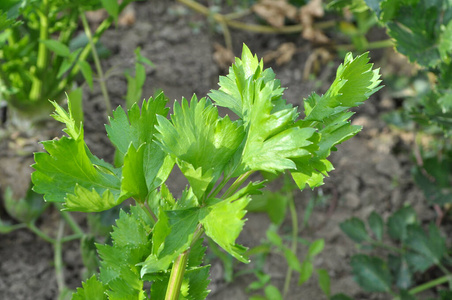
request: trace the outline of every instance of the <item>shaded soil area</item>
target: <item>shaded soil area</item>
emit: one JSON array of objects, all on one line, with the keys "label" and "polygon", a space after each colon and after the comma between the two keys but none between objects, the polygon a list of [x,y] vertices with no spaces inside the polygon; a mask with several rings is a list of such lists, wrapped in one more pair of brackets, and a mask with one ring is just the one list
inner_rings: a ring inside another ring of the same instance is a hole
[{"label": "shaded soil area", "polygon": [[[301,217],[310,198],[323,193],[325,200],[323,204],[316,206],[308,228],[298,235],[309,240],[325,238],[325,249],[315,262],[316,267],[327,269],[331,277],[332,293],[344,292],[356,299],[386,299],[381,295],[369,295],[362,292],[352,278],[349,259],[356,251],[354,244],[341,233],[338,223],[352,216],[366,218],[373,210],[386,216],[407,203],[412,204],[422,217],[429,220],[434,219],[434,212],[427,207],[422,194],[413,184],[410,172],[412,161],[409,156],[412,137],[390,130],[380,118],[381,114],[394,108],[396,104],[383,90],[357,110],[352,123],[365,126],[363,131],[356,137],[340,146],[330,159],[337,170],[332,172],[322,188],[313,192],[308,190],[296,194],[296,208]],[[154,68],[147,68],[147,78],[142,97],[150,97],[160,88],[171,100],[191,97],[195,93],[201,98],[217,86],[218,76],[225,73],[213,60],[214,43],[223,43],[222,36],[215,31],[205,18],[172,1],[159,0],[133,4],[137,19],[132,25],[108,30],[101,41],[113,54],[102,62],[105,70],[111,70],[107,83],[114,107],[123,103],[128,84],[122,72],[133,69],[135,47],[141,47],[141,53],[155,64]],[[11,233],[0,235],[0,299],[18,300],[23,299],[56,299],[57,287],[53,264],[53,253],[50,245],[26,229],[22,229]],[[232,30],[234,54],[239,55],[244,42],[261,57],[285,42],[293,42],[298,50],[289,62],[280,66],[271,61],[265,66],[273,68],[283,87],[287,87],[284,98],[297,106],[313,91],[322,94],[331,84],[340,61],[338,57],[320,68],[313,80],[303,79],[306,63],[315,48],[297,34],[284,36],[259,34]],[[49,122],[44,129],[26,133],[12,132],[0,141],[0,187],[2,195],[7,186],[12,186],[17,197],[27,188],[33,151],[41,151],[38,141],[61,136],[60,125]],[[99,87],[96,83],[94,90],[84,89],[85,131],[88,145],[94,154],[112,162],[114,150],[110,145],[104,127],[106,122],[104,101]],[[248,299],[251,295],[245,288],[255,279],[253,275],[242,276],[231,283],[224,282],[223,267],[219,260],[212,259],[211,292],[207,299]],[[83,267],[77,242],[64,244],[65,283],[72,289],[80,286]],[[249,247],[257,246],[263,238],[270,223],[266,215],[250,213],[239,242]],[[292,281],[288,299],[326,299],[314,279],[299,287],[295,276]],[[276,286],[282,289],[287,267],[282,258],[275,254],[268,257],[265,269],[272,277]],[[57,233],[58,213],[49,209],[36,224],[53,237]],[[181,176],[175,175],[167,183],[177,196],[187,182]],[[386,53],[382,50],[369,54],[377,65]],[[306,248],[300,248],[297,254],[302,259],[306,253]],[[0,218],[8,220],[6,213],[2,209]],[[281,227],[290,227],[290,218]],[[83,216],[75,216],[83,222]]]}]

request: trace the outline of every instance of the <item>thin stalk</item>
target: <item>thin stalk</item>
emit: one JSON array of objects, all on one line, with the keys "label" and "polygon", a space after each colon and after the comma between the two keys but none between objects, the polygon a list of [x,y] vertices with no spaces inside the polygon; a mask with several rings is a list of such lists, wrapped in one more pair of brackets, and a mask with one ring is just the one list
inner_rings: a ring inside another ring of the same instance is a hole
[{"label": "thin stalk", "polygon": [[32,73],[32,86],[30,92],[30,100],[33,102],[39,101],[41,96],[42,91],[42,87],[44,78],[42,77],[43,73],[46,68],[48,57],[48,50],[43,42],[41,41],[49,39],[49,22],[48,18],[49,4],[49,0],[42,0],[42,9],[38,10],[39,20],[39,39],[37,59],[36,69]]},{"label": "thin stalk", "polygon": [[446,276],[447,276],[451,277],[449,279],[449,288],[452,289],[452,275],[450,271],[449,273],[449,270],[440,263],[436,265],[440,268],[440,269],[442,272],[446,274]]},{"label": "thin stalk", "polygon": [[91,46],[91,50],[96,68],[99,78],[100,82],[100,86],[105,102],[107,112],[107,116],[112,116],[112,110],[111,103],[107,88],[106,86],[104,73],[101,66],[99,57],[95,47],[95,45],[91,31],[87,20],[84,12],[82,10],[80,15],[85,32]]},{"label": "thin stalk", "polygon": [[210,198],[214,198],[223,188],[227,183],[228,182],[230,178],[228,178],[224,177],[220,183],[215,189],[215,190],[211,192],[211,194],[207,197]]},{"label": "thin stalk", "polygon": [[56,279],[59,291],[61,293],[65,288],[63,269],[62,254],[62,240],[64,231],[64,227],[65,223],[61,220],[59,224],[59,226],[56,240],[54,244],[54,259],[55,269]]},{"label": "thin stalk", "polygon": [[381,242],[372,240],[370,243],[373,246],[375,246],[383,248],[387,250],[392,251],[398,254],[404,254],[405,252],[405,251],[396,247],[390,246],[385,244]]},{"label": "thin stalk", "polygon": [[61,238],[61,243],[64,243],[78,239],[80,239],[85,235],[83,234],[74,234],[72,235],[71,235]]},{"label": "thin stalk", "polygon": [[414,295],[418,293],[422,292],[429,289],[452,280],[452,276],[448,275],[435,279],[415,287],[409,290],[409,294]]},{"label": "thin stalk", "polygon": [[178,300],[179,298],[182,283],[188,259],[189,249],[180,254],[174,262],[173,265],[170,276],[166,293],[165,300]]},{"label": "thin stalk", "polygon": [[[370,50],[384,48],[390,47],[394,46],[394,41],[391,39],[387,39],[385,40],[384,40],[372,42],[367,43],[366,47],[365,48],[366,50]],[[352,44],[348,45],[336,45],[334,48],[338,51],[349,51],[356,50],[356,47]]]},{"label": "thin stalk", "polygon": [[27,224],[27,227],[33,232],[41,238],[46,241],[54,245],[55,245],[56,242],[57,241],[46,234],[38,228],[36,226],[34,223],[35,222],[31,222]]},{"label": "thin stalk", "polygon": [[[259,33],[277,34],[278,33],[288,34],[300,32],[304,29],[302,25],[295,25],[279,27],[278,28],[269,26],[252,24],[248,24],[243,22],[233,20],[229,15],[224,15],[217,13],[212,14],[212,12],[205,6],[199,3],[192,0],[176,0],[185,5],[191,9],[206,16],[212,15],[213,19],[218,22],[227,24],[229,27],[242,30]],[[335,21],[325,21],[313,25],[314,28],[323,29],[336,26],[337,22]]]},{"label": "thin stalk", "polygon": [[76,222],[70,214],[69,212],[63,211],[60,210],[60,213],[65,220],[68,224],[73,232],[76,234],[80,235],[84,235],[85,234],[83,230],[81,228]]},{"label": "thin stalk", "polygon": [[[298,226],[298,219],[296,210],[293,197],[291,196],[289,200],[289,208],[291,216],[292,222],[292,238],[291,251],[295,254],[296,254],[297,248]],[[289,290],[290,284],[291,279],[293,271],[289,264],[289,266],[286,275],[283,291],[283,298],[286,298],[287,295]]]},{"label": "thin stalk", "polygon": [[[73,78],[79,73],[80,69],[79,65],[77,63],[72,69],[67,77],[60,81],[60,83],[53,93],[51,95],[50,99],[54,98],[55,96],[60,94],[64,91],[67,86],[68,82],[71,82]],[[113,17],[109,17],[102,22],[98,27],[92,38],[93,43],[96,44],[99,40],[102,34],[109,28],[113,21]],[[84,48],[81,53],[78,59],[81,61],[87,60],[86,59],[89,54],[91,50],[91,43],[88,43]]]},{"label": "thin stalk", "polygon": [[146,200],[144,203],[140,203],[140,206],[145,212],[149,217],[153,223],[153,225],[157,222],[157,218],[154,214],[150,208]]},{"label": "thin stalk", "polygon": [[221,198],[224,199],[228,198],[230,196],[236,192],[237,190],[254,171],[248,171],[237,178],[236,180],[229,188]]}]

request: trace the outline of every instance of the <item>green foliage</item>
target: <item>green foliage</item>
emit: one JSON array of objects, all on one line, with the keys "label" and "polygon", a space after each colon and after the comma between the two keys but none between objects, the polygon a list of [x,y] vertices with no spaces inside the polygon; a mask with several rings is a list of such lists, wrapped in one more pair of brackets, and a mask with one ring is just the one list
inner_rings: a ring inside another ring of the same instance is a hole
[{"label": "green foliage", "polygon": [[41,215],[45,208],[45,204],[42,198],[42,196],[32,191],[31,186],[23,198],[17,199],[14,197],[12,189],[9,187],[7,187],[3,196],[4,205],[6,210],[10,216],[19,221],[24,223],[28,223],[33,221]]},{"label": "green foliage", "polygon": [[63,100],[65,92],[70,92],[80,72],[92,88],[92,71],[87,59],[92,46],[88,42],[75,48],[70,45],[77,30],[79,20],[85,18],[84,13],[88,11],[104,8],[112,15],[104,21],[95,34],[93,39],[98,40],[100,36],[130,1],[124,1],[120,5],[117,0],[101,1],[88,0],[84,1],[71,1],[67,0],[55,1],[37,1],[20,0],[16,1],[7,1],[0,6],[0,100],[5,100],[10,108],[20,112],[30,121],[38,121],[48,115],[52,107],[48,102],[49,98],[59,102]]},{"label": "green foliage", "polygon": [[[223,250],[240,261],[247,262],[246,248],[235,243],[245,222],[246,208],[252,196],[265,186],[262,182],[251,182],[242,187],[249,176],[257,171],[279,174],[289,169],[298,186],[303,189],[307,183],[312,187],[318,186],[333,167],[326,159],[336,145],[355,135],[361,128],[350,124],[348,120],[352,114],[347,109],[359,105],[378,89],[379,79],[378,70],[373,70],[366,54],[356,57],[348,55],[338,70],[336,79],[326,94],[322,96],[314,94],[304,102],[305,118],[298,120],[297,108],[290,105],[281,97],[283,91],[272,70],[263,68],[263,63],[244,46],[242,55],[231,68],[228,76],[220,78],[220,89],[210,93],[211,99],[192,97],[190,103],[185,99],[174,104],[173,114],[167,119],[166,97],[162,94],[143,102],[140,110],[136,103],[126,112],[119,106],[106,128],[109,137],[121,156],[116,167],[94,156],[84,142],[83,126],[75,121],[70,106],[69,113],[54,102],[56,111],[54,118],[66,124],[66,135],[58,140],[42,142],[47,153],[36,153],[33,176],[34,190],[43,194],[46,201],[63,203],[64,209],[87,212],[108,210],[131,198],[136,202],[129,213],[121,212],[111,235],[112,244],[96,245],[101,261],[99,284],[92,278],[85,286],[97,291],[104,288],[109,299],[148,299],[145,282],[150,282],[152,297],[158,299],[203,299],[207,296],[208,266],[201,266],[204,250],[199,241],[204,233]],[[175,165],[179,167],[189,184],[179,199],[175,199],[164,183]],[[269,232],[269,238],[284,256],[292,269],[302,273],[302,266],[293,250],[285,245]],[[306,259],[312,266],[312,260],[323,248],[323,241],[314,241],[309,248]],[[329,296],[329,277],[326,271],[317,269],[320,287]],[[228,116],[219,118],[217,105],[230,108],[239,118],[233,122]],[[264,291],[270,298],[279,294],[269,284]],[[80,289],[77,294],[84,295]]]},{"label": "green foliage", "polygon": [[[426,233],[422,228],[413,209],[408,206],[397,211],[390,216],[385,225],[381,216],[373,212],[368,219],[368,225],[375,235],[375,239],[368,234],[364,222],[357,218],[353,218],[341,223],[341,228],[345,234],[359,244],[361,249],[372,249],[379,248],[389,250],[387,257],[383,258],[361,254],[353,255],[351,262],[354,276],[359,285],[368,292],[384,292],[395,295],[394,286],[398,289],[400,299],[414,299],[415,294],[450,280],[450,274],[444,266],[450,259],[448,255],[445,240],[437,226],[430,224]],[[421,285],[418,287],[414,287],[418,273],[423,272],[435,265],[446,275]],[[388,234],[400,248],[382,242],[384,224]]]}]

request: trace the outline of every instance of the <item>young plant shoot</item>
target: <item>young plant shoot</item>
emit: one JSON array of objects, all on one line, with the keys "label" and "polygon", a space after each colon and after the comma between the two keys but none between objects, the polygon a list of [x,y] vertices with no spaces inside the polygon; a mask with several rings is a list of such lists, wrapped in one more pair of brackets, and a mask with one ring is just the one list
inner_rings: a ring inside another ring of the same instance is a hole
[{"label": "young plant shoot", "polygon": [[[327,158],[336,145],[356,135],[362,127],[349,124],[349,118],[354,114],[348,109],[360,105],[379,88],[379,70],[373,70],[366,53],[355,58],[349,53],[338,69],[336,78],[328,91],[322,96],[314,93],[304,100],[304,113],[302,119],[297,109],[283,99],[283,90],[272,69],[264,69],[263,64],[244,44],[241,59],[237,58],[228,75],[220,77],[220,88],[211,92],[208,97],[199,99],[194,95],[190,101],[175,102],[172,115],[168,118],[167,98],[162,93],[142,103],[141,108],[135,104],[126,113],[120,106],[114,111],[106,130],[111,141],[124,158],[122,166],[116,167],[93,155],[85,144],[83,126],[75,123],[69,107],[69,113],[55,103],[55,119],[66,124],[66,135],[59,139],[42,142],[47,153],[36,153],[32,179],[35,191],[44,195],[46,201],[63,203],[65,211],[96,212],[111,209],[130,197],[136,202],[127,213],[122,211],[111,234],[112,245],[96,245],[101,261],[100,275],[90,277],[71,299],[205,299],[208,293],[209,266],[202,265],[205,249],[202,242],[204,234],[238,260],[247,264],[246,248],[235,243],[245,222],[246,207],[252,195],[260,192],[266,182],[247,182],[251,174],[262,171],[278,174],[288,171],[300,189],[318,187],[333,168]],[[189,183],[178,200],[173,197],[165,183],[176,164]],[[223,118],[218,115],[217,106],[229,108],[236,116],[234,122],[227,116]]]}]

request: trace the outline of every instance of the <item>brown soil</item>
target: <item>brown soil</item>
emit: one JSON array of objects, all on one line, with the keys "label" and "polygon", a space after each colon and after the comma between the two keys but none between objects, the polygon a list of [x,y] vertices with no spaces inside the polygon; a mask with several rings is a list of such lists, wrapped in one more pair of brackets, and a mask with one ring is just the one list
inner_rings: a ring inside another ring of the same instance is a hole
[{"label": "brown soil", "polygon": [[[409,157],[409,139],[390,130],[380,118],[381,114],[394,107],[394,102],[381,91],[360,108],[353,118],[353,122],[364,126],[363,131],[356,137],[340,146],[331,159],[336,169],[322,188],[314,192],[306,191],[296,194],[296,206],[301,217],[308,200],[321,190],[328,199],[324,205],[316,207],[308,229],[300,233],[301,237],[310,240],[324,237],[326,248],[316,261],[316,267],[328,269],[332,282],[332,293],[344,292],[356,299],[386,299],[381,295],[369,295],[362,292],[352,278],[349,259],[356,251],[354,244],[341,233],[338,223],[352,216],[366,218],[373,210],[386,216],[406,203],[412,204],[426,218],[433,218],[433,213],[426,205],[421,192],[414,186],[410,173],[412,162]],[[213,62],[214,42],[224,42],[204,18],[171,1],[154,1],[133,4],[138,18],[133,25],[109,30],[103,37],[102,43],[113,52],[111,57],[103,61],[104,70],[114,68],[113,75],[108,78],[108,87],[115,107],[123,103],[127,85],[122,71],[133,68],[134,48],[141,47],[143,55],[155,63],[155,68],[149,68],[143,96],[152,96],[156,90],[162,89],[170,99],[190,98],[193,93],[204,97],[210,89],[217,88],[218,77],[223,71]],[[0,236],[0,299],[16,300],[25,299],[56,299],[57,288],[53,265],[53,254],[51,246],[29,231],[24,229]],[[235,55],[239,55],[244,41],[259,57],[276,48],[283,42],[293,42],[299,50],[288,64],[280,66],[270,63],[286,90],[285,95],[288,101],[298,106],[314,90],[319,93],[325,92],[331,82],[341,58],[336,58],[333,63],[324,65],[313,80],[303,80],[303,73],[308,56],[314,51],[313,46],[297,34],[288,36],[258,34],[232,30]],[[59,125],[50,122],[46,129],[31,133],[14,133],[0,142],[0,188],[2,192],[10,184],[18,195],[27,188],[30,170],[29,166],[33,161],[31,153],[41,149],[36,142],[61,135]],[[113,152],[104,130],[105,118],[103,99],[97,84],[93,91],[85,90],[85,123],[87,143],[95,154],[111,162]],[[232,283],[226,283],[223,279],[221,262],[213,259],[211,291],[208,299],[248,299],[250,295],[246,290],[247,285],[256,279],[251,275],[240,277]],[[70,289],[80,286],[82,267],[77,241],[64,245],[65,280]],[[257,245],[264,237],[270,221],[264,214],[248,214],[248,220],[239,241],[247,246]],[[293,278],[289,299],[325,299],[314,279],[301,286],[297,286],[297,278]],[[287,266],[279,255],[271,255],[267,261],[266,269],[274,279],[273,283],[282,289]],[[55,234],[58,223],[55,211],[47,211],[37,223],[51,235]],[[175,176],[169,183],[171,190],[180,190],[185,181],[179,176]],[[370,54],[374,62],[378,62],[385,52],[379,51]],[[298,253],[300,258],[304,257],[306,249],[302,247]],[[4,211],[0,211],[2,219],[8,219]],[[290,219],[283,226],[290,226]]]}]

